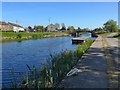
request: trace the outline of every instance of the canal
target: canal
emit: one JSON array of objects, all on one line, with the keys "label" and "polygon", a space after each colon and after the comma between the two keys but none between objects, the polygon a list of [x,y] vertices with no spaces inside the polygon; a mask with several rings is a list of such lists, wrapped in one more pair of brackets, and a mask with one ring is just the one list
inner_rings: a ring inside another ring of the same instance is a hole
[{"label": "canal", "polygon": [[[2,46],[2,73],[3,71],[2,76],[2,81],[3,81],[2,83],[4,84],[9,83],[7,84],[11,83],[11,78],[12,80],[10,73],[12,72],[8,70],[14,69],[14,72],[18,73],[20,72],[24,74],[26,74],[28,73],[28,69],[26,65],[27,63],[31,68],[33,65],[38,69],[40,69],[41,65],[46,63],[46,61],[47,61],[49,57],[50,59],[50,54],[55,55],[57,53],[59,53],[66,50],[75,50],[77,46],[78,45],[72,45],[72,41],[70,40],[74,37],[57,37],[53,38],[49,38],[34,40],[30,40],[19,42],[14,42],[1,44]],[[91,35],[92,34],[89,33],[81,35],[81,37],[91,37]]]}]

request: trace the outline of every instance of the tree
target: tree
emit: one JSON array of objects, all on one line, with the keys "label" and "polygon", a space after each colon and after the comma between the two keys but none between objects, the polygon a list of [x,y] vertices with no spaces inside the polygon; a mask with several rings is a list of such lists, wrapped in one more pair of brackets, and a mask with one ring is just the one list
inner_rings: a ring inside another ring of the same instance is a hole
[{"label": "tree", "polygon": [[102,29],[104,28],[99,27],[97,28],[96,28],[92,31],[95,33],[103,33],[106,32]]},{"label": "tree", "polygon": [[61,30],[66,30],[65,24],[63,23],[60,25],[62,26]]},{"label": "tree", "polygon": [[28,26],[28,29],[31,33],[33,30],[31,26]]},{"label": "tree", "polygon": [[63,23],[60,25],[63,27],[65,27],[65,24]]},{"label": "tree", "polygon": [[35,30],[37,30],[39,32],[43,32],[45,30],[44,26],[42,26],[38,25],[40,26],[35,26]]},{"label": "tree", "polygon": [[67,30],[69,30],[71,32],[75,31],[74,30],[74,26],[69,26]]},{"label": "tree", "polygon": [[61,30],[66,30],[66,27],[62,27]]},{"label": "tree", "polygon": [[103,30],[100,26],[99,28],[95,28],[94,31],[102,31]]},{"label": "tree", "polygon": [[37,26],[34,26],[33,30],[34,29],[35,29],[35,31]]},{"label": "tree", "polygon": [[78,29],[79,30],[81,30],[79,26]]},{"label": "tree", "polygon": [[82,30],[79,26],[78,29],[78,31],[82,32]]},{"label": "tree", "polygon": [[104,24],[104,30],[108,31],[109,32],[113,32],[118,31],[118,29],[117,22],[113,20],[109,20],[105,23]]},{"label": "tree", "polygon": [[70,26],[68,26],[67,30],[70,30]]},{"label": "tree", "polygon": [[55,24],[57,30],[61,29],[60,28],[60,24],[58,23]]}]

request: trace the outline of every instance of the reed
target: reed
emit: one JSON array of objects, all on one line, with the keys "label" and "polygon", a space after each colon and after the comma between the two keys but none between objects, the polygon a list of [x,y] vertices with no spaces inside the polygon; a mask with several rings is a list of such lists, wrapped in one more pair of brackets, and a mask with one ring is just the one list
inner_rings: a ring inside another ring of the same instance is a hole
[{"label": "reed", "polygon": [[81,45],[78,45],[78,46],[75,51],[67,51],[69,50],[63,51],[58,54],[53,55],[51,54],[47,64],[42,65],[41,69],[40,70],[39,72],[35,67],[34,65],[31,69],[28,64],[27,66],[29,70],[29,75],[27,76],[26,77],[21,84],[22,87],[20,88],[38,88],[36,89],[45,88],[52,88],[57,87],[57,86],[62,80],[63,79],[64,79],[67,73],[71,70],[74,65],[76,65],[80,57],[86,52],[93,42],[93,40],[89,40],[91,39],[87,40],[86,41],[86,42]]}]

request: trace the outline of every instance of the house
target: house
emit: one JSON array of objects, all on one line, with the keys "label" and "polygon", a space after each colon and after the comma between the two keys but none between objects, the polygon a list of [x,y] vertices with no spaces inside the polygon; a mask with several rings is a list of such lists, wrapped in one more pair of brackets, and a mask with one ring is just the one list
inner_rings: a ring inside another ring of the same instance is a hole
[{"label": "house", "polygon": [[24,31],[24,28],[15,26],[13,26],[13,31],[15,32]]},{"label": "house", "polygon": [[47,26],[47,31],[53,31],[51,32],[57,31],[56,28],[56,26],[52,24],[51,24]]},{"label": "house", "polygon": [[1,21],[0,22],[0,30],[5,31],[11,31],[11,30],[16,32],[23,31],[24,31],[24,28],[21,26],[13,23],[7,22],[9,23]]},{"label": "house", "polygon": [[7,31],[13,30],[13,29],[12,25],[9,24],[5,22],[0,21],[0,30]]},{"label": "house", "polygon": [[25,31],[23,27],[19,25],[12,23],[8,22],[8,24],[12,25],[13,29],[14,32]]}]

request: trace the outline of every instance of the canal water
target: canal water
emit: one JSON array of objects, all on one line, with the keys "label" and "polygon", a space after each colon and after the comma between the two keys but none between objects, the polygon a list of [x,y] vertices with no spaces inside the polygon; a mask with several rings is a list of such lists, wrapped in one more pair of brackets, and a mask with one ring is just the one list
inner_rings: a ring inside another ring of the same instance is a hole
[{"label": "canal water", "polygon": [[[34,40],[30,40],[19,42],[14,42],[2,44],[2,74],[2,78],[3,84],[7,84],[11,83],[11,79],[14,79],[10,77],[11,75],[9,74],[13,74],[11,69],[15,69],[13,70],[16,74],[15,75],[17,75],[21,73],[26,74],[28,73],[28,69],[26,65],[27,63],[31,68],[33,65],[38,69],[40,69],[41,65],[42,64],[46,63],[46,59],[47,61],[49,57],[50,59],[50,54],[54,55],[56,53],[60,53],[61,51],[70,50],[75,50],[77,46],[78,45],[72,45],[72,41],[70,40],[74,37],[57,37],[53,38],[49,38]],[[91,35],[89,32],[88,34],[84,34],[79,37],[91,37]]]}]

